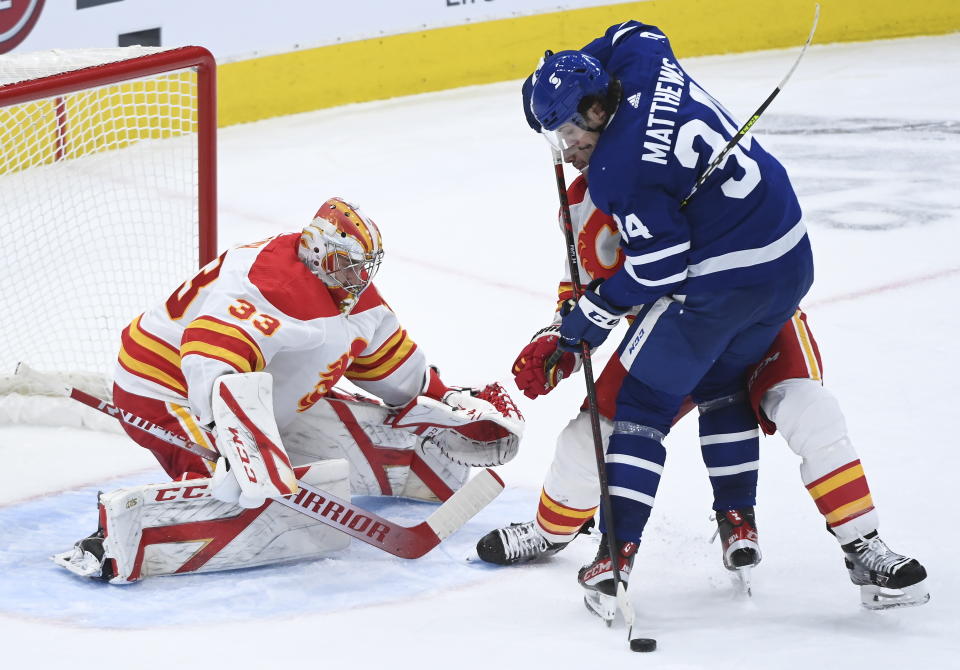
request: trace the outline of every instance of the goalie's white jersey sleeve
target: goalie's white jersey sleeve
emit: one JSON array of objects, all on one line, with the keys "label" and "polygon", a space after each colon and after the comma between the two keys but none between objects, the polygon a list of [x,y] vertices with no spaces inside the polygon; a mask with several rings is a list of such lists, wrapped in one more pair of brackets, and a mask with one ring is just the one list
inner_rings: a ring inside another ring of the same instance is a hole
[{"label": "goalie's white jersey sleeve", "polygon": [[371,284],[349,314],[342,314],[328,289],[297,259],[298,234],[293,233],[230,249],[182,285],[163,303],[139,316],[124,330],[115,375],[117,386],[130,393],[188,406],[203,424],[211,420],[210,399],[215,379],[223,374],[265,371],[273,374],[274,415],[280,428],[315,404],[344,376],[391,404],[402,404],[419,394],[426,370],[425,357]]}]

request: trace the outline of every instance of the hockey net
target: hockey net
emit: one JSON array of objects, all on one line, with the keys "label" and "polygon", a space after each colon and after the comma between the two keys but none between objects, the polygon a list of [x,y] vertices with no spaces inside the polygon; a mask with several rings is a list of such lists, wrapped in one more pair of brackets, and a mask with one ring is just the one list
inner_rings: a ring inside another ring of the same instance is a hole
[{"label": "hockey net", "polygon": [[[78,423],[44,401],[39,415],[33,412],[37,373],[99,394],[107,392],[123,326],[216,256],[216,123],[215,62],[209,52],[197,46],[173,49],[131,48],[57,51],[0,56],[0,201],[4,207],[0,228],[0,278],[5,318],[0,321],[0,423]],[[36,372],[25,376],[13,374],[22,361]]]}]

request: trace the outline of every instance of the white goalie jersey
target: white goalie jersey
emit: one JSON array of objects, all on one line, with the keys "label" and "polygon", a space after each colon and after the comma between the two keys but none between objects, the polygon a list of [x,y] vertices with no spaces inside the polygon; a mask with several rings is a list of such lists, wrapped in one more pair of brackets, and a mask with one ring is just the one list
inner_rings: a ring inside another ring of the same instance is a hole
[{"label": "white goalie jersey", "polygon": [[231,249],[203,268],[193,279],[183,284],[165,302],[136,318],[124,331],[114,382],[126,392],[189,407],[202,424],[211,421],[211,396],[215,380],[223,374],[267,371],[274,378],[273,399],[275,419],[281,430],[314,405],[343,377],[394,406],[408,402],[422,390],[427,360],[372,284],[367,288],[349,314],[342,313],[327,289],[297,257],[298,234],[285,234],[257,243]]}]

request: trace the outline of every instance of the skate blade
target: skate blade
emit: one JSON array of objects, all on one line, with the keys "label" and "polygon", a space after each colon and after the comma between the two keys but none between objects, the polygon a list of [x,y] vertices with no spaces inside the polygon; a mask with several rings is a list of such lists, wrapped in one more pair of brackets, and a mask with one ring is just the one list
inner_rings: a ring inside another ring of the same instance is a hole
[{"label": "skate blade", "polygon": [[752,566],[745,566],[731,569],[731,575],[737,597],[748,598],[752,597]]},{"label": "skate blade", "polygon": [[73,549],[51,556],[50,559],[56,564],[81,577],[94,578],[100,578],[102,567],[101,561],[90,553],[75,547]]},{"label": "skate blade", "polygon": [[930,595],[926,588],[925,580],[918,583],[902,589],[889,589],[872,585],[861,585],[861,603],[864,608],[876,611],[905,607],[920,606],[929,601]]},{"label": "skate blade", "polygon": [[615,596],[611,596],[594,591],[589,591],[584,596],[584,604],[591,613],[603,619],[607,627],[611,627],[615,618],[617,609],[617,600]]}]

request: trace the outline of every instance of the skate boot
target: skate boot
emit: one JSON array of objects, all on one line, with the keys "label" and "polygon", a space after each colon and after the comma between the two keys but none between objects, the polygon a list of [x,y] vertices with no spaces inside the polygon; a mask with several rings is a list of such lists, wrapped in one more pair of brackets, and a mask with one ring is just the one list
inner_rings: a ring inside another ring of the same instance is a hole
[{"label": "skate boot", "polygon": [[920,605],[926,603],[930,597],[925,584],[926,570],[917,560],[892,552],[879,537],[878,532],[874,531],[843,546],[845,561],[852,582],[860,587],[862,605],[868,609],[879,610],[899,607]]},{"label": "skate boot", "polygon": [[[535,521],[521,523],[513,523],[506,527],[493,530],[479,540],[476,547],[479,558],[485,562],[501,565],[510,565],[521,562],[526,562],[548,557],[560,551],[570,543],[551,543],[540,533]],[[578,534],[587,533],[594,524],[592,517],[581,528]]]},{"label": "skate boot", "polygon": [[[602,618],[608,627],[612,625],[617,609],[617,594],[606,533],[601,538],[597,555],[591,563],[581,568],[578,574],[580,585],[585,589],[584,602],[590,612]],[[618,564],[621,580],[626,588],[638,545],[633,542],[618,542]]]},{"label": "skate boot", "polygon": [[755,520],[755,513],[752,506],[740,509],[716,512],[717,532],[722,542],[723,560],[725,568],[736,573],[740,590],[746,596],[752,596],[751,575],[752,568],[760,562],[762,557],[758,542],[758,536]]},{"label": "skate boot", "polygon": [[52,560],[59,565],[80,576],[100,581],[108,582],[116,576],[114,563],[112,559],[104,560],[104,534],[101,528],[94,533],[77,542],[71,550],[52,556]]}]

